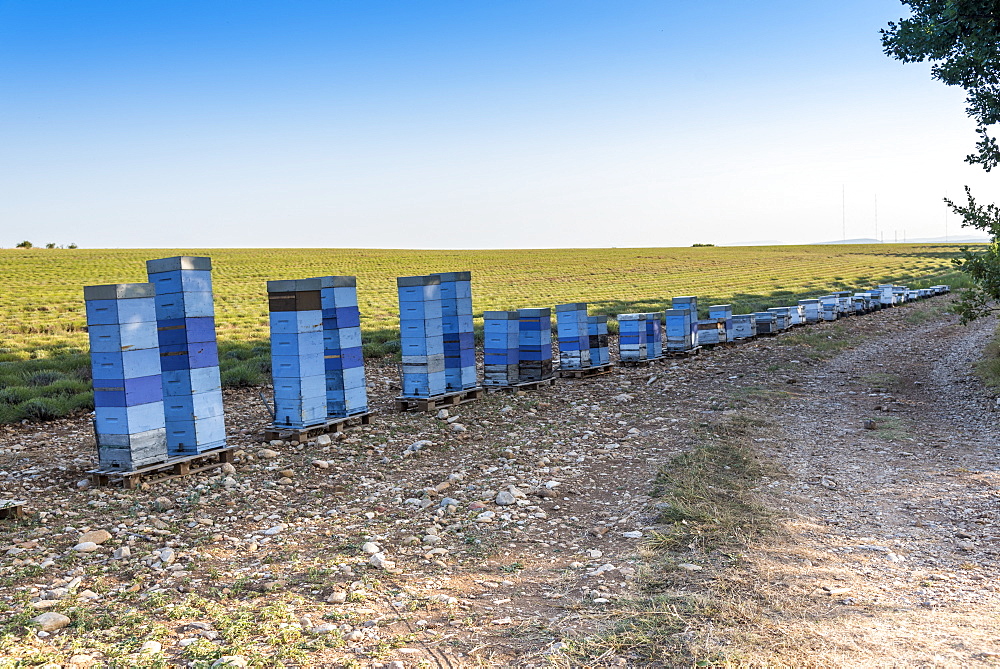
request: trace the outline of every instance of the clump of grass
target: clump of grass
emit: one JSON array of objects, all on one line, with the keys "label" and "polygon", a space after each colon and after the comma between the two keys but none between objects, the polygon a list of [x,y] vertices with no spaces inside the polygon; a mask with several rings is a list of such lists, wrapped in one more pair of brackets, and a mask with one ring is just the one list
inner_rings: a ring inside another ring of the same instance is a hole
[{"label": "clump of grass", "polygon": [[816,360],[828,358],[845,349],[854,345],[855,341],[842,325],[813,331],[806,331],[790,334],[778,340],[779,344],[791,346],[796,345],[806,347],[805,356]]},{"label": "clump of grass", "polygon": [[897,375],[888,373],[876,372],[861,376],[861,381],[876,391],[889,391],[898,387],[901,382],[901,378]]},{"label": "clump of grass", "polygon": [[708,439],[689,452],[682,454],[660,469],[654,482],[654,495],[663,498],[658,521],[667,525],[667,530],[656,535],[651,545],[658,550],[685,550],[694,547],[709,550],[724,544],[745,544],[771,529],[771,513],[757,499],[753,491],[760,478],[765,474],[766,466],[746,436],[750,426],[735,420],[713,427]]},{"label": "clump of grass", "polygon": [[976,373],[985,385],[995,390],[1000,390],[1000,329],[986,345],[983,351],[982,356],[975,366]]}]

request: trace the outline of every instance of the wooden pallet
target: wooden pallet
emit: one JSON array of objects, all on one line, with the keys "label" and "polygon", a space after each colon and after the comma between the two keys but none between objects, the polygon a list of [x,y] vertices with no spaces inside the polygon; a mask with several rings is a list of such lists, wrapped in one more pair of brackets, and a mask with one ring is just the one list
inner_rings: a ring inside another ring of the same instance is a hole
[{"label": "wooden pallet", "polygon": [[331,419],[317,425],[304,428],[280,428],[272,425],[264,431],[264,441],[276,440],[305,442],[313,437],[329,433],[341,433],[348,427],[352,427],[356,425],[369,425],[374,412],[369,411],[335,419]]},{"label": "wooden pallet", "polygon": [[406,412],[410,411],[431,412],[442,408],[453,407],[480,399],[484,396],[485,392],[483,386],[430,397],[409,397],[399,396],[395,398],[395,408],[397,412]]},{"label": "wooden pallet", "polygon": [[553,376],[545,379],[522,382],[515,384],[503,386],[487,386],[486,388],[490,390],[511,392],[536,390],[543,387],[554,385],[557,377]]},{"label": "wooden pallet", "polygon": [[[238,447],[224,447],[203,453],[171,458],[163,462],[143,466],[131,471],[103,470],[91,470],[87,472],[91,475],[92,482],[97,486],[108,486],[120,481],[125,489],[135,489],[144,478],[159,474],[166,474],[162,476],[158,476],[156,480],[163,481],[211,470],[221,467],[225,463],[232,463],[235,451]],[[203,462],[203,460],[217,458],[216,462]]]},{"label": "wooden pallet", "polygon": [[647,365],[656,362],[661,361],[667,357],[665,352],[664,354],[653,358],[648,358],[640,360],[629,360],[619,359],[618,364],[631,367],[638,367]]},{"label": "wooden pallet", "polygon": [[704,348],[706,350],[712,350],[718,348],[731,348],[736,346],[737,340],[730,340],[730,341],[715,343],[703,344],[699,345],[700,348]]},{"label": "wooden pallet", "polygon": [[663,357],[676,359],[679,358],[686,358],[696,356],[701,352],[702,348],[700,345],[693,348],[681,351],[665,351]]},{"label": "wooden pallet", "polygon": [[558,375],[563,378],[588,378],[609,373],[613,370],[614,363],[608,363],[603,365],[598,365],[580,369],[575,369],[559,370]]},{"label": "wooden pallet", "polygon": [[8,500],[0,500],[0,519],[17,519],[23,517],[23,506],[26,502],[22,500]]}]

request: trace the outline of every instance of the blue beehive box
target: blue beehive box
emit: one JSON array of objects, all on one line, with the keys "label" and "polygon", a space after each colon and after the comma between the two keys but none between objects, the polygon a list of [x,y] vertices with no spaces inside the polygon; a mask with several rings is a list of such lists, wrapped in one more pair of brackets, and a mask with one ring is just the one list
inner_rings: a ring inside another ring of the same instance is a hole
[{"label": "blue beehive box", "polygon": [[680,352],[693,349],[697,344],[697,319],[692,310],[685,308],[673,308],[665,311],[666,347],[668,351]]},{"label": "blue beehive box", "polygon": [[556,306],[556,321],[559,352],[560,352],[560,369],[585,369],[593,366],[588,329],[587,303],[570,303]]},{"label": "blue beehive box", "polygon": [[268,301],[270,310],[272,375],[274,386],[274,428],[301,429],[324,424],[327,419],[327,360],[325,344],[322,292],[325,284],[321,278],[267,281]]},{"label": "blue beehive box", "polygon": [[441,277],[436,275],[396,278],[400,309],[400,342],[402,358],[402,396],[407,397],[429,397],[444,394],[447,389],[445,370],[444,320],[442,308]]},{"label": "blue beehive box", "polygon": [[94,422],[100,468],[106,470],[130,471],[141,466],[165,461],[168,456],[155,307],[155,286],[148,284],[122,284],[84,287],[84,295],[92,350],[91,357],[95,411]]}]

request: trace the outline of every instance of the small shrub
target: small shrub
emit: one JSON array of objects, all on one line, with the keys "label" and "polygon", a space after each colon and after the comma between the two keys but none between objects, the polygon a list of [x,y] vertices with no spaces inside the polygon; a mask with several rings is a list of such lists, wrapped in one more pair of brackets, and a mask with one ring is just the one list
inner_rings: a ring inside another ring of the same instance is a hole
[{"label": "small shrub", "polygon": [[23,403],[18,406],[18,411],[22,417],[31,421],[44,421],[62,417],[68,414],[66,403],[56,398],[44,397],[37,397]]},{"label": "small shrub", "polygon": [[63,372],[55,370],[41,370],[24,374],[24,381],[26,385],[36,387],[48,386],[60,381],[66,380],[67,376]]}]

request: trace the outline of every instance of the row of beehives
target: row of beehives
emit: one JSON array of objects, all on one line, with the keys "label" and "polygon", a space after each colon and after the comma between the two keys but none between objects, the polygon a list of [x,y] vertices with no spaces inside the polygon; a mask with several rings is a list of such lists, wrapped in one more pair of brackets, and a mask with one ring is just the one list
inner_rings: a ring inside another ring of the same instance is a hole
[{"label": "row of beehives", "polygon": [[[150,283],[85,287],[95,389],[95,428],[102,469],[127,469],[223,447],[225,439],[209,258],[178,257],[147,262]],[[368,405],[355,277],[330,277],[268,282],[275,428],[307,428],[368,412]],[[917,290],[888,285],[858,293],[841,292],[754,314],[733,314],[728,304],[711,306],[708,320],[698,320],[697,298],[679,296],[665,312],[618,315],[620,358],[624,361],[654,360],[663,354],[778,332],[799,324],[830,320],[948,291],[947,285]],[[430,398],[480,387],[475,362],[471,281],[468,271],[398,278],[403,396]],[[551,311],[547,309],[484,312],[484,386],[509,386],[553,377]],[[610,364],[606,316],[590,316],[584,302],[556,306],[556,328],[560,370],[588,370]]]},{"label": "row of beehives", "polygon": [[774,307],[765,311],[745,314],[734,314],[731,305],[713,305],[708,308],[708,318],[699,320],[697,298],[692,296],[672,298],[672,308],[662,312],[619,314],[619,354],[622,361],[638,361],[656,359],[665,353],[692,351],[701,346],[711,346],[764,335],[772,335],[798,325],[836,320],[849,315],[866,313],[901,303],[948,292],[949,286],[940,285],[922,289],[910,289],[903,286],[879,285],[878,288],[859,292],[842,291],[812,299],[804,299],[791,306]]}]

